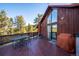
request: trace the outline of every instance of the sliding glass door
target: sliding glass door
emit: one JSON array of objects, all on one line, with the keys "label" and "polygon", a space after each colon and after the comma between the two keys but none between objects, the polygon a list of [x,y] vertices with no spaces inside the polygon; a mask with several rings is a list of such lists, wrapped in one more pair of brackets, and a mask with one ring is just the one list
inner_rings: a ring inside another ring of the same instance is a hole
[{"label": "sliding glass door", "polygon": [[51,14],[50,14],[47,20],[47,29],[48,39],[51,40],[51,28],[52,30],[51,25],[51,20],[52,22],[51,18]]},{"label": "sliding glass door", "polygon": [[47,20],[47,29],[48,37],[49,41],[55,41],[56,40],[57,28],[57,9],[53,9],[49,16]]}]

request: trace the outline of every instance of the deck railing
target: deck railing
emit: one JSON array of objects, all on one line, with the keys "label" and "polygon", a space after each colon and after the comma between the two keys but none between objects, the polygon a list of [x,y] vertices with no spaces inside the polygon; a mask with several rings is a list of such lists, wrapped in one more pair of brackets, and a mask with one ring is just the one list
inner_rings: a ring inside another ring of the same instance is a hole
[{"label": "deck railing", "polygon": [[29,32],[31,33],[26,33],[16,34],[8,35],[4,35],[0,36],[0,45],[10,42],[15,38],[26,36],[32,37],[37,35],[39,33],[35,32]]}]

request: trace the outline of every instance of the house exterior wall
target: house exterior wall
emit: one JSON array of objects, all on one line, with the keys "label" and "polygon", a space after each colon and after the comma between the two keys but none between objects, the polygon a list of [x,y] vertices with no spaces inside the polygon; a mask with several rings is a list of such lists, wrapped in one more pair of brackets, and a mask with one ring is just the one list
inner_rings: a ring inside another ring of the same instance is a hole
[{"label": "house exterior wall", "polygon": [[[75,45],[76,47],[75,42],[76,44],[75,40],[76,42],[75,37],[76,33],[78,33],[79,31],[79,26],[78,28],[79,24],[79,7],[60,7],[58,8],[57,6],[58,12],[57,25],[57,46],[58,46],[69,52],[74,52],[75,50]],[[47,35],[47,19],[50,13],[51,13],[48,9],[47,15],[40,24],[41,27],[40,28],[41,32],[40,32],[43,37],[44,35],[47,39],[48,36]],[[49,14],[48,15],[48,13],[49,13]]]},{"label": "house exterior wall", "polygon": [[58,11],[58,33],[66,33],[75,34],[79,32],[79,26],[78,28],[79,22],[79,7],[77,8],[59,8]]},{"label": "house exterior wall", "polygon": [[43,21],[41,25],[41,35],[44,35],[42,36],[47,37],[47,19],[43,20]]},{"label": "house exterior wall", "polygon": [[38,33],[41,33],[39,34],[46,38],[48,38],[47,33],[47,19],[49,15],[52,11],[53,10],[49,7],[48,9],[47,7],[46,13],[45,17],[44,15],[42,21],[38,23]]},{"label": "house exterior wall", "polygon": [[41,25],[40,27],[41,24],[39,22],[37,28],[39,29],[37,30],[40,36],[41,32]]},{"label": "house exterior wall", "polygon": [[79,26],[78,28],[79,22],[79,7],[75,8],[76,7],[72,8],[59,8],[58,11],[58,23],[57,21],[58,25],[58,27],[57,31],[58,29],[57,34],[58,34],[57,37],[57,45],[62,48],[64,48],[64,50],[67,50],[69,52],[74,52],[75,50],[75,48],[76,44],[75,46],[76,41],[75,39],[76,37],[75,36],[78,32],[79,34]]}]

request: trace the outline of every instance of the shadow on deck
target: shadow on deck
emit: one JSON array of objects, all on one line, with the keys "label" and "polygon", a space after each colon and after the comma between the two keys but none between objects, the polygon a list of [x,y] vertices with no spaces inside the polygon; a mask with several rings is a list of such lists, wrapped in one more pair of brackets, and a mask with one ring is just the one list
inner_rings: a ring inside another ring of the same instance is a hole
[{"label": "shadow on deck", "polygon": [[26,42],[26,43],[23,44],[26,46],[14,48],[13,45],[14,44],[9,44],[6,46],[0,48],[0,56],[71,56],[76,54],[72,54],[67,52],[60,48],[55,45],[52,45],[52,44],[48,42],[49,41],[43,38],[35,38],[31,39],[31,40]]}]

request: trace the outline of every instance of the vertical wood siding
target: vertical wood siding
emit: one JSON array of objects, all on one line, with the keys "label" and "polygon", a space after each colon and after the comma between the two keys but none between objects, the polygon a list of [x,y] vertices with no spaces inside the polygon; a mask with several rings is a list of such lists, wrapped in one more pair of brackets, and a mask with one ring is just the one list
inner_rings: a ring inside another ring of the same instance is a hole
[{"label": "vertical wood siding", "polygon": [[[57,32],[59,35],[60,33],[69,33],[69,34],[75,34],[79,32],[79,7],[64,8],[64,7],[63,8],[58,8],[58,18],[57,18],[58,20],[57,20]],[[40,22],[38,26],[39,28],[38,29],[41,35],[43,35],[43,36],[47,36],[47,19],[50,13],[52,12],[49,10],[45,18],[43,20],[41,23]],[[62,18],[64,19],[62,20]],[[64,18],[63,17],[64,17]]]},{"label": "vertical wood siding", "polygon": [[[79,8],[60,8],[58,9],[58,35],[59,33],[70,33],[70,34],[76,34],[77,32],[79,32]],[[63,21],[62,18],[63,18]],[[63,17],[64,17],[64,18]]]}]

